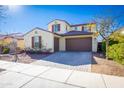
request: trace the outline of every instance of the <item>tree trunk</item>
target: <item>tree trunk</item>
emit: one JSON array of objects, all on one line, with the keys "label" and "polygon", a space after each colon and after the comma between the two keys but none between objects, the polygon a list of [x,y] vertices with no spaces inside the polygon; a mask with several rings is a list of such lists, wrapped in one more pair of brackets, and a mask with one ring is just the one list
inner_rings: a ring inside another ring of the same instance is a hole
[{"label": "tree trunk", "polygon": [[106,39],[106,58],[108,61],[108,51],[109,43],[109,39]]},{"label": "tree trunk", "polygon": [[19,61],[18,60],[18,56],[16,52],[14,56],[15,56],[15,62]]},{"label": "tree trunk", "polygon": [[17,49],[15,47],[14,59],[15,57],[15,62],[17,62],[19,60],[17,52]]}]

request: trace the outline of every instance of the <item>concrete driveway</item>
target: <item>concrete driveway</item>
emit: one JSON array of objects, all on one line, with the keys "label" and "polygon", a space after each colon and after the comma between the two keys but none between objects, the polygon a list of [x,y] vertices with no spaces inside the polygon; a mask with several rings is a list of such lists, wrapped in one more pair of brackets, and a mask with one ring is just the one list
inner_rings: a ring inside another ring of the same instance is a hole
[{"label": "concrete driveway", "polygon": [[44,66],[48,66],[60,68],[69,69],[78,70],[82,71],[91,72],[91,67],[92,57],[92,53],[90,52],[57,52],[51,55],[41,59],[41,60],[36,61],[30,64],[32,64]]},{"label": "concrete driveway", "polygon": [[91,64],[92,58],[92,53],[90,52],[57,52],[49,56],[42,59],[43,60],[44,60],[56,63],[68,65],[75,66],[86,65]]}]

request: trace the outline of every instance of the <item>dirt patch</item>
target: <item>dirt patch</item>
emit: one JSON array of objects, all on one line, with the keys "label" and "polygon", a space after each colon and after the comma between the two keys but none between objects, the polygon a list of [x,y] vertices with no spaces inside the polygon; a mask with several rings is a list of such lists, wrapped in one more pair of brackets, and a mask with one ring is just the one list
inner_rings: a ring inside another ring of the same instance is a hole
[{"label": "dirt patch", "polygon": [[[39,60],[45,57],[51,55],[49,54],[32,54],[20,53],[22,54],[18,54],[18,58],[19,58],[18,62],[20,63],[24,63],[29,64],[37,60]],[[7,54],[9,55],[2,55],[0,58],[2,60],[9,61],[10,62],[14,61],[14,55]]]},{"label": "dirt patch", "polygon": [[111,60],[107,60],[104,58],[105,57],[100,54],[96,53],[94,54],[93,55],[93,62],[91,68],[91,72],[99,73],[103,74],[114,75],[120,76],[124,76],[124,65],[121,65]]}]

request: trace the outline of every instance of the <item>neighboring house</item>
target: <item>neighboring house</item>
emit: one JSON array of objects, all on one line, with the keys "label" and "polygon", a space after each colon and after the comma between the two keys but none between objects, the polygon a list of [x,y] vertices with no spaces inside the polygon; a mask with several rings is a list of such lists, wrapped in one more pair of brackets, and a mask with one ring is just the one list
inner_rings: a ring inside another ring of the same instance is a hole
[{"label": "neighboring house", "polygon": [[6,43],[4,44],[9,44],[10,46],[8,47],[12,48],[11,43],[15,42],[18,48],[19,46],[20,49],[24,49],[24,39],[22,34],[18,33],[14,33],[6,35],[1,35],[0,40],[0,41]]},{"label": "neighboring house", "polygon": [[25,34],[24,37],[25,44],[25,48],[36,49],[51,49],[50,53],[51,52],[62,51],[86,51],[97,52],[97,41],[96,36],[97,38],[96,31],[96,24],[94,23],[80,24],[72,25],[67,22],[63,20],[55,19],[57,20],[54,20],[49,23],[48,24],[48,30],[44,30],[44,29],[37,27],[30,31]]}]

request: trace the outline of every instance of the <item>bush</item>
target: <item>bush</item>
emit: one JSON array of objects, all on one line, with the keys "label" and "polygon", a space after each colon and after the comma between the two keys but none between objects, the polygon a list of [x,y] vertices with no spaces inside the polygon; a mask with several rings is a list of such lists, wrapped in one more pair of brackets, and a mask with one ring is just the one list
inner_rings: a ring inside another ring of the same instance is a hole
[{"label": "bush", "polygon": [[9,48],[3,48],[2,54],[3,53],[4,54],[8,54],[10,50]]},{"label": "bush", "polygon": [[[105,55],[106,51],[106,42],[104,41],[102,41],[102,51]],[[115,44],[118,44],[118,41],[117,41],[110,39],[109,40],[109,46],[111,46]]]},{"label": "bush", "polygon": [[107,55],[108,54],[107,56],[112,59],[118,62],[119,63],[124,65],[124,43],[120,43],[118,44],[114,44],[110,46],[109,46],[108,51]]},{"label": "bush", "polygon": [[120,42],[115,40],[114,40],[110,38],[109,41],[109,46],[113,45],[114,44],[118,44]]},{"label": "bush", "polygon": [[41,54],[43,52],[41,50],[35,49],[31,49],[27,48],[29,49],[25,49],[26,53],[31,54]]},{"label": "bush", "polygon": [[51,53],[52,48],[51,50],[51,48],[47,49],[34,49],[26,48],[25,51],[27,54],[47,54]]}]

